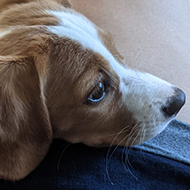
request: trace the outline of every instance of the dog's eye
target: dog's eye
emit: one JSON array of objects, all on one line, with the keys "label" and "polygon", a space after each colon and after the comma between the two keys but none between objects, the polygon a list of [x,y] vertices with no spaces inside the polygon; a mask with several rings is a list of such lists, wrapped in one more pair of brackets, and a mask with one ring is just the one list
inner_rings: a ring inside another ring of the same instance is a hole
[{"label": "dog's eye", "polygon": [[105,95],[105,83],[102,81],[100,81],[90,95],[89,94],[88,101],[94,103],[101,101],[104,97]]}]

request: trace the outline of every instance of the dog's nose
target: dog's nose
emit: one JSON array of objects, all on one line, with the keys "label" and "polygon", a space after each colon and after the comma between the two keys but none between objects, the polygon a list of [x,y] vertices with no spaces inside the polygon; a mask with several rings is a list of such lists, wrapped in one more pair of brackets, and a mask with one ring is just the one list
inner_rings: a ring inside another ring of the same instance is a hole
[{"label": "dog's nose", "polygon": [[175,95],[174,95],[170,98],[169,99],[166,104],[167,105],[162,108],[162,109],[165,115],[170,117],[173,116],[177,115],[177,114],[185,103],[185,101],[186,97],[184,92],[178,88],[175,88]]}]

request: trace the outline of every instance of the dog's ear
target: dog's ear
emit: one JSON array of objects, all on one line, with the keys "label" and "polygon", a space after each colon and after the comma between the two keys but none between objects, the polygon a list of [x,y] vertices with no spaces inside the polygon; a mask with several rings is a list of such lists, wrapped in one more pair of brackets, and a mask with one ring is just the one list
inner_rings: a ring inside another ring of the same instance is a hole
[{"label": "dog's ear", "polygon": [[46,155],[52,140],[52,131],[49,119],[49,116],[45,101],[44,94],[45,76],[40,72],[36,65],[36,60],[32,57],[2,56],[0,56],[0,178],[11,180],[18,180],[23,178],[36,168]]}]

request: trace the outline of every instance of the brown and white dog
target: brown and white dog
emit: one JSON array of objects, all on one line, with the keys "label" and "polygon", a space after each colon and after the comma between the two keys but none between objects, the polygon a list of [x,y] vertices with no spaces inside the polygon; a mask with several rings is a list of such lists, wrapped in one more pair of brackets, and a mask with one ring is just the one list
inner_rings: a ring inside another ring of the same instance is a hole
[{"label": "brown and white dog", "polygon": [[149,74],[135,71],[125,66],[122,58],[115,48],[111,35],[96,26],[86,18],[72,9],[68,0],[1,0],[0,5],[0,178],[11,180],[17,180],[22,179],[38,166],[45,156],[48,150],[53,138],[62,138],[72,143],[83,143],[90,146],[106,146],[112,145],[131,146],[137,144],[154,136],[161,132],[174,117],[185,102],[185,96],[182,91],[170,84]]}]

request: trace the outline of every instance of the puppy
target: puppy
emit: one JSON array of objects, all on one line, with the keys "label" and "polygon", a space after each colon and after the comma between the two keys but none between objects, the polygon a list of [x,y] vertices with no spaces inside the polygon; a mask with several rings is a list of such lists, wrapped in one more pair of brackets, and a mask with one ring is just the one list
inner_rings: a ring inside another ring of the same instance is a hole
[{"label": "puppy", "polygon": [[1,0],[0,5],[0,178],[11,180],[18,180],[23,178],[36,168],[46,155],[53,138],[61,138],[73,143],[83,143],[90,146],[107,146],[111,145],[132,146],[153,137],[162,131],[178,112],[185,103],[185,95],[181,90],[166,82],[149,74],[135,71],[124,65],[123,59],[115,48],[111,35],[96,26],[86,18],[72,9],[68,0]]}]

